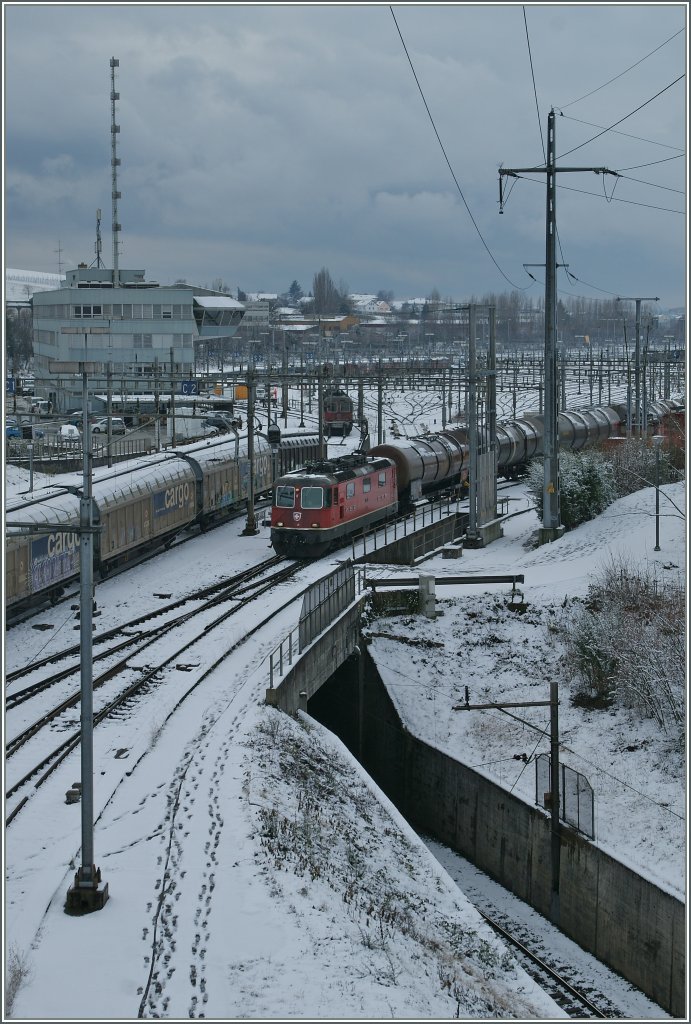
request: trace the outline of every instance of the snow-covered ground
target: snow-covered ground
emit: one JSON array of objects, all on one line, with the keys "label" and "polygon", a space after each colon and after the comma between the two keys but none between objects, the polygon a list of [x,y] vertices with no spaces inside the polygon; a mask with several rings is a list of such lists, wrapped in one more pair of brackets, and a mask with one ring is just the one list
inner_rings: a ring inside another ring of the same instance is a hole
[{"label": "snow-covered ground", "polygon": [[[535,755],[550,752],[549,708],[529,708],[459,712],[452,709],[465,701],[465,686],[469,689],[470,704],[547,701],[551,680],[559,681],[560,760],[587,778],[595,792],[595,842],[640,873],[683,898],[685,890],[686,821],[685,756],[675,731],[665,735],[648,719],[616,706],[593,711],[575,706],[570,699],[574,676],[565,651],[561,628],[581,607],[587,588],[612,558],[623,558],[629,565],[643,565],[659,579],[683,583],[685,576],[685,484],[679,483],[661,488],[660,552],[655,552],[655,489],[644,489],[615,502],[596,519],[573,530],[557,542],[533,550],[526,546],[540,524],[534,511],[504,521],[504,536],[484,549],[464,549],[461,560],[449,561],[437,556],[424,561],[423,572],[435,574],[438,618],[411,616],[375,619],[370,625],[370,652],[405,724],[417,736],[455,757],[463,750],[463,761],[529,802],[535,803]],[[511,585],[443,586],[443,575],[524,574],[525,582],[519,586],[528,609],[521,615],[510,609]],[[513,508],[529,506],[522,485],[514,490]]]},{"label": "snow-covered ground", "polygon": [[[139,1016],[235,1018],[556,1018],[564,1015],[516,964],[452,881],[459,860],[438,849],[445,871],[338,741],[308,718],[291,719],[263,705],[269,651],[297,622],[298,611],[277,615],[270,629],[237,650],[185,704],[184,713],[167,718],[179,680],[171,669],[169,687],[137,706],[137,715],[95,730],[95,858],[111,894],[103,911],[78,919],[63,914],[64,897],[80,858],[80,805],[65,805],[64,793],[80,775],[75,755],[6,830],[5,949],[15,979],[26,972],[11,1013],[22,1019],[127,1019]],[[550,671],[563,671],[550,623],[563,604],[583,594],[600,561],[625,548],[644,561],[660,560],[661,572],[685,572],[685,523],[663,503],[660,553],[654,553],[654,492],[647,489],[617,503],[598,518],[548,547],[530,551],[524,544],[538,523],[533,513],[507,521],[504,538],[484,550],[465,551],[461,563],[430,558],[423,570],[440,574],[525,572],[526,616],[506,619],[503,588],[437,588],[441,618],[402,623],[406,633],[439,641],[441,629],[462,652],[474,700],[485,693],[545,695]],[[596,789],[597,842],[676,893],[684,891],[685,796],[682,757],[651,737],[647,726],[635,725],[627,714],[575,716],[565,702],[559,709],[564,761],[586,774]],[[473,764],[532,801],[531,769],[512,759],[513,752],[533,752],[537,734],[493,712],[456,713],[458,671],[440,648],[422,662],[421,650],[379,638],[373,644],[393,697],[424,737],[446,750],[456,745],[461,729]],[[98,587],[98,631],[129,620],[156,603],[155,594],[211,581],[267,557],[268,528],[248,539],[240,522],[226,525]],[[13,628],[4,638],[7,670],[76,642],[74,613],[63,605],[39,616],[52,629]],[[637,993],[630,993],[618,1005],[622,1016],[634,1019],[666,1016]],[[209,639],[208,663],[243,632],[231,618],[227,635]],[[415,399],[414,416],[433,415],[432,396]],[[606,784],[612,797],[604,830],[599,795]],[[302,584],[330,570],[328,561],[307,569]],[[6,466],[8,492],[21,487],[21,474]],[[663,489],[684,509],[684,484]],[[389,618],[372,631],[396,630]],[[389,413],[403,416],[391,395]],[[515,507],[529,503],[517,488]],[[333,455],[349,447],[333,442]],[[376,568],[387,576],[401,569]]]}]

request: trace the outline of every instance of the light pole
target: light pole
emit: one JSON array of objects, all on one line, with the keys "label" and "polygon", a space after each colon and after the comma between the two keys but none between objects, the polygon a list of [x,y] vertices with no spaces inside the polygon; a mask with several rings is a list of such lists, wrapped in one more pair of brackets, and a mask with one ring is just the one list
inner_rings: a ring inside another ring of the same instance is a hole
[{"label": "light pole", "polygon": [[656,543],[654,549],[656,551],[660,551],[659,536],[659,495],[660,473],[660,450],[664,439],[663,435],[653,435],[652,439],[655,450],[656,476]]},{"label": "light pole", "polygon": [[81,781],[81,865],[75,875],[74,884],[68,889],[65,907],[66,912],[76,914],[87,913],[102,908],[108,898],[108,885],[102,883],[100,870],[94,865],[93,822],[94,811],[93,788],[93,674],[92,651],[93,595],[93,547],[95,531],[92,520],[91,473],[91,435],[88,417],[88,373],[99,372],[99,364],[87,362],[89,334],[107,334],[111,328],[86,327],[74,328],[62,327],[62,334],[84,334],[84,349],[78,362],[50,362],[51,371],[80,372],[82,377],[82,414],[83,482],[80,503],[80,663],[81,696],[80,717]]}]

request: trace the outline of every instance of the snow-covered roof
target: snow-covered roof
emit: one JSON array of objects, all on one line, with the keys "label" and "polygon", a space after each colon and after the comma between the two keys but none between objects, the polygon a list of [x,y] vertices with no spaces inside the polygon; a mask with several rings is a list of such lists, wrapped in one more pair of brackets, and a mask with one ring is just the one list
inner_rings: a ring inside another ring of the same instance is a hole
[{"label": "snow-covered roof", "polygon": [[193,301],[204,308],[219,309],[245,309],[244,305],[236,300],[225,296],[199,296],[195,295]]},{"label": "snow-covered roof", "polygon": [[16,302],[27,301],[36,292],[55,290],[65,285],[65,277],[61,275],[38,271],[7,268],[5,272],[5,302]]}]

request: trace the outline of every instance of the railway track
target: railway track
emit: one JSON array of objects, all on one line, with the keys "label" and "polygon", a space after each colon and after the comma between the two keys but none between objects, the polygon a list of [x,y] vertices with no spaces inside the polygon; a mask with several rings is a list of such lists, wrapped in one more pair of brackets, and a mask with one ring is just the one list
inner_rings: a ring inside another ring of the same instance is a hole
[{"label": "railway track", "polygon": [[566,969],[560,966],[559,970],[546,962],[544,958],[539,956],[501,924],[480,909],[480,914],[501,937],[512,945],[519,955],[519,959],[523,967],[570,1017],[577,1019],[611,1019],[618,1016],[618,1011],[608,1002],[607,1012],[598,1006],[584,993],[576,987],[560,972]]},{"label": "railway track", "polygon": [[[273,556],[259,564],[186,594],[135,619],[94,636],[93,642],[96,646],[123,635],[124,629],[135,629],[158,617],[174,611],[195,600],[203,600],[220,593],[232,593],[234,588],[240,588],[259,577],[265,572],[285,562],[285,558],[281,556]],[[6,674],[5,679],[6,687],[40,669],[72,656],[79,656],[81,646],[77,643],[39,661],[34,662]],[[74,666],[68,670],[35,684],[37,688],[53,679],[56,681],[76,670]],[[94,660],[98,660],[117,652],[121,645],[116,644],[114,647],[95,655]],[[20,702],[15,700],[24,692],[6,695],[6,708]],[[127,638],[122,644],[129,643],[131,638]],[[32,690],[31,686],[25,692]]]},{"label": "railway track", "polygon": [[[162,660],[154,659],[154,666],[135,670],[135,678],[106,700],[100,709],[94,713],[94,727],[119,712],[141,693],[160,683],[163,670],[171,666],[187,670],[192,667],[189,663],[182,665],[178,661],[184,653],[189,657],[194,645],[207,643],[210,634],[253,601],[295,575],[304,565],[300,562],[289,562],[266,578],[266,562],[262,565],[260,574],[255,570],[242,574],[243,579],[221,589],[220,583],[204,589],[216,591],[204,604],[147,632],[145,637],[126,638],[142,642],[116,664],[106,669],[93,683],[94,690],[102,687],[129,669],[129,661],[152,645],[197,617],[222,608],[222,612],[204,623],[199,631],[193,637],[180,644]],[[38,775],[32,790],[36,791],[78,745],[81,737],[80,731],[71,732],[56,748],[41,756],[21,777],[10,784],[6,792],[6,799],[16,796]],[[80,702],[81,694],[76,690],[12,738],[6,745],[6,761],[10,760],[27,743]],[[295,601],[299,595],[294,594],[278,608],[273,610],[250,629],[218,659],[212,668],[271,620],[275,614]],[[31,797],[29,792],[20,800],[8,815],[6,821],[8,826]],[[191,693],[211,669],[207,669],[187,691]],[[122,646],[120,642],[106,654],[120,653]],[[228,608],[223,606],[242,597],[242,602]],[[273,563],[285,563],[285,559],[269,559]],[[66,672],[59,672],[59,679],[65,678]],[[45,680],[51,686],[57,679]],[[251,580],[252,571],[255,577],[265,577]],[[69,675],[77,670],[73,667]]]}]

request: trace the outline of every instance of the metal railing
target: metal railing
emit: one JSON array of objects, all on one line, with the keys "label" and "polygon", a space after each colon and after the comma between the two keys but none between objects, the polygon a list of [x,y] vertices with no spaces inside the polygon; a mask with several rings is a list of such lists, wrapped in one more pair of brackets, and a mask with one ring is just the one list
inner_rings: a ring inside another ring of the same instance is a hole
[{"label": "metal railing", "polygon": [[300,653],[336,619],[359,598],[365,588],[365,573],[348,562],[314,585],[305,592],[299,623],[269,656],[269,687],[273,690],[275,678],[284,676]]},{"label": "metal railing", "polygon": [[363,557],[367,557],[368,549],[372,552],[413,534],[426,527],[461,513],[461,501],[468,500],[449,496],[433,501],[427,501],[415,507],[412,513],[387,522],[352,539],[352,558],[356,559],[356,543],[363,543]]}]

